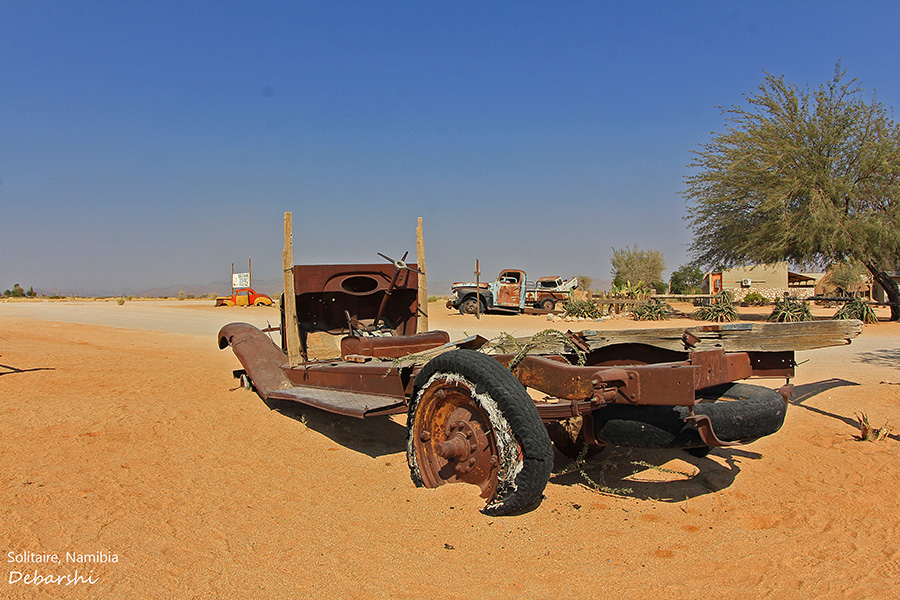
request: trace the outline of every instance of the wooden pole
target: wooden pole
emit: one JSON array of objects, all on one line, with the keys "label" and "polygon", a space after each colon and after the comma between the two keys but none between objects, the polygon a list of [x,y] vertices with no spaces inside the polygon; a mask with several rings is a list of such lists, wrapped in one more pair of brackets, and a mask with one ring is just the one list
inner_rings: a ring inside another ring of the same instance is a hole
[{"label": "wooden pole", "polygon": [[284,286],[283,305],[285,313],[284,318],[284,330],[281,334],[285,336],[285,343],[288,353],[290,367],[298,366],[302,361],[298,319],[296,305],[296,296],[294,279],[293,264],[292,213],[287,211],[284,215],[284,243],[283,260]]},{"label": "wooden pole", "polygon": [[234,263],[232,263],[231,266],[231,273],[232,277],[231,282],[231,293],[233,296],[234,292]]},{"label": "wooden pole", "polygon": [[417,266],[420,273],[418,279],[418,303],[420,314],[417,323],[417,332],[424,332],[429,331],[428,316],[427,272],[425,265],[425,255],[423,233],[423,219],[419,216],[417,228]]},{"label": "wooden pole", "polygon": [[481,296],[480,295],[480,274],[479,261],[480,260],[476,259],[476,266],[475,270],[476,282],[476,298],[477,302],[476,307],[476,319],[480,319],[481,314],[480,313]]}]

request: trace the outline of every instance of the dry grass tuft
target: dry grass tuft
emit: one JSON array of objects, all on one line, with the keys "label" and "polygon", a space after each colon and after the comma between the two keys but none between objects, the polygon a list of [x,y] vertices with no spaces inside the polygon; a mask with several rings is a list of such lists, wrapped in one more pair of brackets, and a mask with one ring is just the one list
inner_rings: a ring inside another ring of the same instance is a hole
[{"label": "dry grass tuft", "polygon": [[887,423],[880,428],[875,428],[870,424],[866,413],[855,413],[860,431],[859,441],[883,441],[892,432],[893,428]]}]

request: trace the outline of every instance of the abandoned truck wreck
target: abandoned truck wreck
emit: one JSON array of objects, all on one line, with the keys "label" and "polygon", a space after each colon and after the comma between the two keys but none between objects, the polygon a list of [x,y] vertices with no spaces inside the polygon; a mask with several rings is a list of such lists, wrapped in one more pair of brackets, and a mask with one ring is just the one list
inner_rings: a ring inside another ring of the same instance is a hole
[{"label": "abandoned truck wreck", "polygon": [[483,513],[500,516],[528,509],[539,503],[553,467],[553,445],[569,456],[583,448],[615,445],[650,448],[683,448],[701,454],[714,447],[746,443],[778,431],[784,420],[790,384],[777,391],[740,382],[755,376],[790,378],[794,373],[794,351],[847,343],[862,330],[858,320],[805,323],[713,325],[682,330],[664,329],[627,332],[569,332],[543,354],[485,353],[491,346],[479,335],[454,341],[443,330],[418,333],[417,268],[400,261],[378,264],[292,266],[298,348],[288,348],[286,301],[282,301],[281,348],[262,331],[244,322],[225,325],[218,334],[219,348],[231,347],[244,368],[234,374],[264,399],[297,402],[342,415],[365,418],[407,413],[407,459],[414,484],[433,488],[448,483],[466,483],[477,486],[486,502]]}]

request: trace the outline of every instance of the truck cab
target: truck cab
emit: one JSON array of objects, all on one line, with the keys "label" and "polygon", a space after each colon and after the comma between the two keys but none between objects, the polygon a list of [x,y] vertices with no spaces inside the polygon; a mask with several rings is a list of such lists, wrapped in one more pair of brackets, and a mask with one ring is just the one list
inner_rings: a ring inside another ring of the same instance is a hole
[{"label": "truck cab", "polygon": [[524,271],[512,269],[508,269],[501,272],[497,279],[491,283],[490,287],[493,297],[493,307],[520,310],[525,309],[525,297],[526,275]]}]

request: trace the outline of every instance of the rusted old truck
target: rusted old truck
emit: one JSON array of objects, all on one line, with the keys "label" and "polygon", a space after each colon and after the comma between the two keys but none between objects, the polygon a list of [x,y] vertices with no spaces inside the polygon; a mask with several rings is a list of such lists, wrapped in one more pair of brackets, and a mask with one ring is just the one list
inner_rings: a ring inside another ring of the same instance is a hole
[{"label": "rusted old truck", "polygon": [[558,276],[541,277],[535,282],[528,282],[525,271],[517,269],[504,269],[494,282],[456,282],[451,285],[451,296],[447,303],[448,308],[458,309],[461,314],[474,314],[490,311],[520,313],[532,308],[549,311],[554,309],[557,303],[567,299],[571,291],[577,288],[577,278],[565,280]]},{"label": "rusted old truck", "polygon": [[282,306],[282,339],[298,338],[298,347],[278,346],[261,330],[244,322],[225,325],[217,335],[220,348],[231,347],[243,367],[233,373],[266,401],[292,401],[342,415],[366,419],[406,413],[408,467],[416,486],[434,487],[451,482],[476,485],[487,504],[481,511],[494,516],[529,510],[540,502],[554,464],[554,445],[568,455],[580,448],[613,445],[647,448],[681,448],[701,455],[711,448],[741,444],[775,433],[783,424],[791,384],[775,390],[741,382],[754,377],[790,379],[794,374],[794,351],[847,343],[862,330],[858,321],[769,324],[725,324],[679,329],[568,332],[538,353],[484,351],[492,346],[478,335],[455,341],[444,331],[417,332],[417,266],[395,261],[386,264],[296,265],[286,271],[292,276],[296,319]]}]

